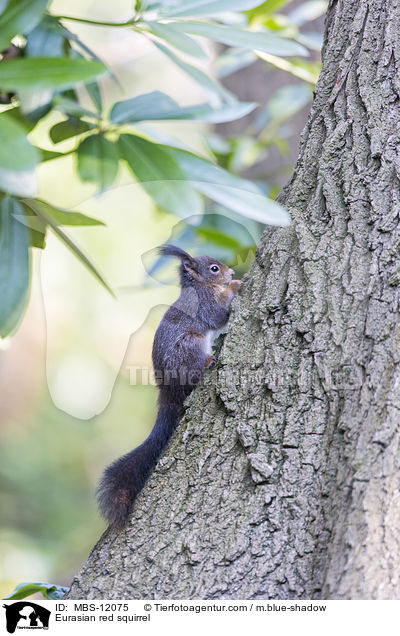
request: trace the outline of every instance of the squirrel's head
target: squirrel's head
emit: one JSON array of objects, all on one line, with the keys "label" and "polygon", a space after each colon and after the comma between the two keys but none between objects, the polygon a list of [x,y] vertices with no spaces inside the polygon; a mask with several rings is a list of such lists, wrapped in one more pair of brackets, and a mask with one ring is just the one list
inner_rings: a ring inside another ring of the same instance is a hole
[{"label": "squirrel's head", "polygon": [[221,262],[208,256],[193,257],[183,250],[175,246],[169,245],[165,245],[160,248],[160,253],[165,256],[175,256],[181,260],[180,271],[181,285],[184,286],[199,284],[206,284],[222,286],[228,285],[232,280],[233,269]]}]

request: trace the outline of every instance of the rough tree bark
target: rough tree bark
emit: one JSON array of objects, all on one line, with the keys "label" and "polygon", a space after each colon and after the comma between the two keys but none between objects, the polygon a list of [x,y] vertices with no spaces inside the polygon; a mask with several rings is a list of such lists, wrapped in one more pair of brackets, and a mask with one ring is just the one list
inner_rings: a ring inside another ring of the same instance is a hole
[{"label": "rough tree bark", "polygon": [[271,599],[306,598],[400,598],[400,461],[399,446],[400,402],[399,294],[400,284],[399,172],[400,124],[400,2],[396,0],[331,0],[327,15],[322,70],[294,174],[281,197],[294,219],[290,228],[266,230],[241,297],[236,302],[229,329],[217,365],[191,397],[189,407],[173,441],[138,500],[129,526],[118,537],[106,532],[73,583],[69,598],[267,598]]}]

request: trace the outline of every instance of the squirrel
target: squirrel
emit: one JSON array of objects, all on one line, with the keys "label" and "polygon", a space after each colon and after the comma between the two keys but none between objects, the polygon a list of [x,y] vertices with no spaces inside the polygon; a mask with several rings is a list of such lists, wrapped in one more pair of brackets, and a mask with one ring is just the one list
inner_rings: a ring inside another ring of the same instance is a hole
[{"label": "squirrel", "polygon": [[216,334],[228,321],[230,303],[242,286],[241,280],[232,280],[233,270],[221,262],[208,256],[193,257],[183,250],[172,245],[164,245],[159,250],[161,255],[177,257],[180,261],[180,296],[166,312],[159,325],[154,338],[152,355],[155,378],[159,391],[159,408],[157,418],[152,432],[142,444],[107,467],[99,484],[98,493],[99,509],[112,526],[121,527],[125,525],[137,497],[173,432],[181,415],[185,399],[199,382],[205,369],[213,365],[212,341]]}]

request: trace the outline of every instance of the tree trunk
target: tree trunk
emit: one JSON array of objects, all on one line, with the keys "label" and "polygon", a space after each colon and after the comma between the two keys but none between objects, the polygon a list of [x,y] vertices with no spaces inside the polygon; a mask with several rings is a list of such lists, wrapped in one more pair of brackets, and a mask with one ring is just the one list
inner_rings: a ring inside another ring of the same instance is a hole
[{"label": "tree trunk", "polygon": [[327,16],[322,70],[294,174],[281,199],[290,211],[294,223],[288,228],[266,230],[240,299],[236,302],[217,366],[189,399],[189,406],[174,438],[138,500],[129,526],[118,536],[106,532],[73,583],[69,598],[265,598],[400,599],[400,465],[399,442],[400,403],[399,252],[400,43],[400,4],[398,0],[331,0]]}]

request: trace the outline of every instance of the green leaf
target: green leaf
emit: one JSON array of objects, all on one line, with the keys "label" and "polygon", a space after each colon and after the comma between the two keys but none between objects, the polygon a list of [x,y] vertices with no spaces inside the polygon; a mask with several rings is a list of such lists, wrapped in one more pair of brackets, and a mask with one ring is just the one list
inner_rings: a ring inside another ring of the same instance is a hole
[{"label": "green leaf", "polygon": [[292,0],[266,0],[266,1],[253,8],[252,10],[248,11],[247,15],[249,16],[250,20],[261,17],[268,17],[272,14],[278,12],[278,10],[286,6]]},{"label": "green leaf", "polygon": [[163,119],[165,114],[175,111],[179,108],[178,104],[171,98],[167,95],[159,91],[152,92],[143,94],[124,101],[115,103],[110,112],[110,119],[112,123],[124,123],[145,120]]},{"label": "green leaf", "polygon": [[146,24],[150,31],[150,33],[163,40],[177,49],[191,56],[202,58],[206,58],[207,54],[198,42],[197,42],[186,34],[176,29],[176,25],[173,23],[164,24],[159,22],[146,21]]},{"label": "green leaf", "polygon": [[257,56],[277,68],[285,71],[313,85],[315,84],[318,79],[319,72],[318,63],[309,63],[303,60],[295,59],[297,60],[287,60],[280,57],[259,51],[256,51]]},{"label": "green leaf", "polygon": [[240,188],[239,184],[233,185],[221,185],[208,182],[197,182],[196,187],[202,193],[226,208],[235,211],[243,216],[257,221],[264,224],[280,226],[286,226],[290,224],[290,217],[284,208],[274,201],[266,197],[261,193],[254,193]]},{"label": "green leaf", "polygon": [[99,133],[85,138],[79,145],[76,152],[78,173],[82,181],[95,183],[99,185],[101,191],[106,190],[114,181],[118,173],[119,159],[119,155],[115,144],[105,138],[104,135]]},{"label": "green leaf", "polygon": [[25,54],[29,57],[61,57],[64,53],[65,38],[55,24],[53,19],[49,16],[45,16],[41,21],[28,35],[25,50]]},{"label": "green leaf", "polygon": [[244,216],[266,224],[285,226],[291,222],[286,210],[276,202],[264,196],[261,190],[249,181],[235,176],[216,165],[187,151],[176,148],[170,148],[170,152],[195,188],[219,204]]},{"label": "green leaf", "polygon": [[185,218],[189,213],[196,214],[201,207],[201,202],[191,186],[187,181],[185,174],[171,154],[169,147],[160,145],[134,135],[126,134],[120,136],[118,144],[121,157],[126,160],[131,170],[146,191],[162,209]]},{"label": "green leaf", "polygon": [[31,246],[40,249],[44,249],[46,245],[46,234],[47,226],[42,220],[38,218],[36,214],[21,201],[20,202],[23,208],[25,214],[17,217],[18,220],[29,228],[30,234],[30,242]]},{"label": "green leaf", "polygon": [[43,249],[46,244],[46,236],[47,224],[29,207],[29,203],[32,203],[40,208],[53,219],[57,225],[79,226],[104,225],[103,222],[81,213],[56,207],[40,199],[22,199],[21,203],[24,209],[25,215],[16,216],[15,218],[29,228],[31,235],[31,246]]},{"label": "green leaf", "polygon": [[100,87],[98,82],[89,82],[85,87],[98,113],[101,113],[102,109],[102,97]]},{"label": "green leaf", "polygon": [[199,120],[214,123],[218,123],[230,121],[241,118],[256,108],[257,104],[253,103],[243,103],[239,102],[230,104],[221,108],[215,109],[207,104],[203,104],[184,107],[180,107],[178,103],[167,95],[159,91],[155,91],[150,93],[140,95],[125,101],[116,103],[111,110],[110,118],[113,123],[121,123],[156,120]]},{"label": "green leaf", "polygon": [[79,212],[67,210],[61,208],[57,208],[42,200],[38,199],[26,199],[20,201],[24,208],[25,215],[16,217],[18,220],[29,228],[31,235],[31,246],[43,249],[45,246],[45,240],[47,225],[29,206],[30,202],[42,209],[42,211],[51,217],[57,225],[66,226],[94,226],[105,225],[102,221],[85,215]]},{"label": "green leaf", "polygon": [[68,156],[72,151],[63,153],[59,152],[50,151],[42,148],[37,148],[41,154],[42,163],[43,162],[44,162],[55,159]]},{"label": "green leaf", "polygon": [[38,217],[46,223],[58,237],[71,251],[112,296],[115,297],[113,292],[95,266],[79,247],[62,231],[52,216],[46,209],[35,200],[29,199],[22,201],[39,216]]},{"label": "green leaf", "polygon": [[14,215],[24,214],[21,205],[13,198],[8,196],[3,198],[0,205],[0,295],[1,299],[0,308],[0,337],[5,337],[14,331],[20,322],[25,311],[29,295],[30,273],[30,258],[29,254],[30,236],[29,229],[17,220]]},{"label": "green leaf", "polygon": [[16,586],[12,593],[4,597],[4,600],[19,600],[36,593],[41,593],[46,600],[60,600],[69,590],[69,588],[49,583],[30,583],[22,583]]},{"label": "green leaf", "polygon": [[172,51],[160,43],[154,41],[154,44],[180,68],[200,85],[204,92],[208,100],[212,106],[216,107],[220,106],[223,102],[229,103],[236,101],[236,97],[218,82],[198,68],[184,61],[173,53]]},{"label": "green leaf", "polygon": [[68,226],[105,226],[104,222],[92,217],[90,217],[80,212],[67,210],[65,209],[56,207],[40,199],[25,199],[21,202],[28,206],[32,204],[41,210],[45,214],[50,217],[57,225]]},{"label": "green leaf", "polygon": [[39,22],[46,8],[48,0],[10,0],[5,10],[0,16],[0,51],[6,49],[15,35],[25,35],[34,28]]},{"label": "green leaf", "polygon": [[249,181],[236,177],[218,166],[187,151],[165,145],[157,144],[134,135],[121,135],[119,143],[121,157],[126,159],[132,171],[141,182],[143,187],[161,207],[184,218],[189,212],[196,214],[187,197],[191,194],[193,188],[229,209],[235,211],[244,216],[266,224],[279,225],[288,225],[290,221],[289,216],[285,209],[274,201],[265,197],[261,190]]},{"label": "green leaf", "polygon": [[26,136],[28,132],[27,128],[14,117],[6,111],[0,114],[0,167],[10,171],[23,171],[33,169],[40,160],[39,154],[35,147],[31,145]]},{"label": "green leaf", "polygon": [[195,231],[198,236],[203,239],[208,243],[212,243],[225,248],[236,250],[240,249],[242,246],[240,242],[228,235],[224,232],[218,229],[211,227],[202,226],[198,227],[195,227]]},{"label": "green leaf", "polygon": [[36,192],[36,179],[34,173],[34,169],[36,165],[40,160],[40,155],[37,149],[31,145],[26,136],[28,132],[28,128],[22,123],[22,119],[19,112],[14,114],[13,110],[0,113],[0,189],[12,194],[20,194],[29,196],[33,196]]},{"label": "green leaf", "polygon": [[[168,15],[169,17],[192,16],[211,16],[218,15],[225,12],[234,12],[248,10],[260,4],[260,0],[182,0],[179,2],[168,3],[170,6],[163,7],[159,14],[164,15]],[[162,7],[164,5],[160,3]]]},{"label": "green leaf", "polygon": [[26,134],[34,128],[35,124],[26,118],[19,106],[11,108],[6,111],[7,115],[13,117],[18,123],[22,125],[26,132]]},{"label": "green leaf", "polygon": [[95,125],[81,120],[76,118],[70,118],[56,124],[50,129],[49,134],[51,141],[55,144],[77,135],[79,135],[92,129],[96,126]]},{"label": "green leaf", "polygon": [[201,22],[177,22],[176,28],[186,33],[203,36],[230,46],[238,47],[261,51],[265,53],[282,56],[308,56],[309,54],[306,48],[294,41],[286,38],[279,37],[266,31],[252,31],[230,26],[212,24]]},{"label": "green leaf", "polygon": [[8,61],[0,65],[0,85],[3,90],[19,90],[23,89],[28,91],[57,90],[66,89],[83,82],[88,82],[108,71],[102,63],[83,59],[36,57],[34,58],[22,58]]}]

